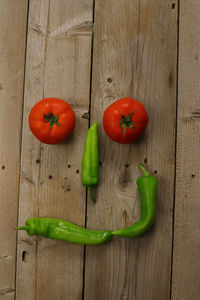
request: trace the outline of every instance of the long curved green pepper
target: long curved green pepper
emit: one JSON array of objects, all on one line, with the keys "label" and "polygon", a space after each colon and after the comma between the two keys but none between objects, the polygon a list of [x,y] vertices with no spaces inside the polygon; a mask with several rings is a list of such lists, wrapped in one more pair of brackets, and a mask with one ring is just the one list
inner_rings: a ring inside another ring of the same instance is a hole
[{"label": "long curved green pepper", "polygon": [[[138,177],[137,182],[138,189],[141,196],[141,216],[140,220],[135,223],[127,228],[123,229],[116,230],[112,232],[108,230],[90,230],[71,223],[67,221],[59,219],[51,218],[39,218],[39,217],[27,219],[24,226],[17,227],[18,230],[25,230],[30,235],[40,235],[51,239],[62,240],[74,243],[87,245],[88,244],[101,244],[110,240],[113,235],[129,238],[137,236],[142,234],[148,230],[151,227],[155,220],[156,214],[156,200],[157,180],[154,176],[150,176],[149,174],[141,164],[138,165],[143,172],[144,176]],[[86,178],[88,183],[89,179],[87,179],[88,173],[91,167],[91,163],[86,164]],[[87,141],[86,154],[88,150],[89,145],[94,143],[91,141]],[[96,183],[96,180],[89,180]],[[94,177],[96,173],[92,173]],[[96,161],[94,158],[94,162]]]},{"label": "long curved green pepper", "polygon": [[107,230],[90,230],[61,219],[51,218],[44,218],[36,217],[27,219],[25,225],[17,227],[17,230],[26,230],[27,234],[32,236],[33,235],[37,235],[46,237],[52,239],[58,240],[62,240],[78,244],[91,245],[95,245],[104,243],[110,240],[112,236],[111,232]]},{"label": "long curved green pepper", "polygon": [[128,238],[137,236],[142,234],[148,230],[151,227],[155,220],[156,214],[156,197],[157,185],[157,181],[156,177],[152,176],[149,175],[149,174],[145,169],[142,164],[139,164],[139,168],[143,171],[144,176],[140,177],[137,178],[137,184],[139,193],[141,197],[141,202],[140,211],[141,215],[140,220],[133,224],[127,228],[113,231],[112,234],[115,235]]},{"label": "long curved green pepper", "polygon": [[94,123],[89,129],[87,133],[84,152],[82,160],[82,169],[81,174],[82,180],[82,184],[88,188],[91,200],[95,203],[96,201],[93,196],[92,192],[92,188],[98,183],[99,178],[98,174],[99,170],[99,163],[98,142],[98,127],[97,123]]}]

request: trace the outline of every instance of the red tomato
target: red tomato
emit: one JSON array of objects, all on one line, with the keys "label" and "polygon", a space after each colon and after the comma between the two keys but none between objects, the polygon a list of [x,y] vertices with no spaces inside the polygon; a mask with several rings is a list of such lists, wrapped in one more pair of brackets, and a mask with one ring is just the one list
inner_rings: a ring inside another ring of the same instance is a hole
[{"label": "red tomato", "polygon": [[69,137],[73,131],[75,126],[76,119],[75,114],[70,105],[66,102],[60,99],[54,98],[45,98],[34,105],[29,115],[29,125],[32,132],[38,140],[44,143],[49,144],[57,144],[63,141]]},{"label": "red tomato", "polygon": [[144,133],[148,123],[148,115],[143,105],[138,101],[134,99],[126,97],[128,98],[123,98],[116,101],[107,108],[104,113],[103,120],[103,126],[106,133],[111,139],[117,142],[122,144],[126,144],[130,143],[134,141]]}]

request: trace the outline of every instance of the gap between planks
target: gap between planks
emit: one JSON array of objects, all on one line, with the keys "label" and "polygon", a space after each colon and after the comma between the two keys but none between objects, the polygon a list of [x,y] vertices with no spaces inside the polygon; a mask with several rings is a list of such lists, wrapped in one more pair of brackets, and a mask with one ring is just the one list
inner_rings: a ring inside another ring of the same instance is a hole
[{"label": "gap between planks", "polygon": [[[22,149],[22,140],[23,122],[24,106],[25,88],[26,69],[27,47],[28,37],[28,30],[29,14],[30,4],[30,0],[28,0],[27,7],[27,11],[26,30],[26,36],[25,45],[24,64],[23,85],[23,92],[22,109],[21,120],[22,120],[21,124],[20,141],[20,158],[19,167],[18,186],[19,186],[18,191],[18,195],[17,199],[18,199],[17,218],[17,225],[18,227],[19,213],[19,205],[20,187],[20,177],[21,167]],[[17,264],[18,246],[17,248],[18,240],[18,232],[17,230],[16,237],[16,247],[15,266],[15,285],[14,300],[16,300],[16,289],[17,271]]]},{"label": "gap between planks", "polygon": [[[177,128],[178,108],[178,89],[179,69],[179,32],[180,28],[179,24],[180,18],[180,0],[177,0],[177,7],[178,5],[177,12],[177,57],[176,76],[176,114],[175,133],[175,146],[174,171],[174,195],[173,199],[172,218],[172,240],[171,259],[171,265],[170,284],[170,300],[172,299],[172,290],[173,272],[173,266],[174,246],[174,232],[175,212],[175,206],[176,198],[175,200],[176,194],[176,174],[177,154]],[[175,3],[172,3],[172,9],[175,9]]]},{"label": "gap between planks", "polygon": [[[91,42],[91,55],[90,74],[90,82],[89,101],[89,116],[88,129],[89,129],[91,122],[91,110],[92,92],[92,82],[93,66],[94,42],[94,32],[95,14],[95,0],[93,0],[93,13],[92,18],[93,24]],[[84,300],[85,286],[85,274],[86,256],[86,246],[84,245],[83,264],[83,277],[82,296],[82,300]],[[88,193],[88,189],[86,189],[85,208],[85,228],[87,228],[87,205]]]}]

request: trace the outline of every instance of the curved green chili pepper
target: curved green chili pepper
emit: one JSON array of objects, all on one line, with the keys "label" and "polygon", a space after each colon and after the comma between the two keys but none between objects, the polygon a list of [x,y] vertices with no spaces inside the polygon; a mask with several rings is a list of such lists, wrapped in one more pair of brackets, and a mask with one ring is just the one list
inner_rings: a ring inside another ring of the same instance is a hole
[{"label": "curved green chili pepper", "polygon": [[143,171],[144,176],[140,177],[138,177],[137,182],[138,189],[141,196],[141,205],[140,209],[141,215],[140,220],[135,223],[127,228],[113,231],[112,234],[115,235],[123,237],[134,237],[142,234],[148,230],[151,227],[155,220],[156,214],[156,199],[157,181],[156,177],[152,176],[149,175],[149,174],[145,169],[142,164],[139,164],[139,168]]},{"label": "curved green chili pepper", "polygon": [[93,196],[92,191],[92,187],[96,185],[98,183],[99,177],[98,179],[99,164],[98,143],[98,130],[97,123],[95,123],[89,128],[86,139],[84,152],[82,160],[82,170],[81,174],[82,178],[82,184],[88,188],[91,200],[95,203],[96,201]]},{"label": "curved green chili pepper", "polygon": [[92,230],[87,229],[63,220],[52,218],[39,218],[39,217],[27,219],[25,225],[17,228],[19,230],[26,230],[29,235],[40,235],[49,238],[59,240],[63,240],[74,243],[81,244],[101,244],[110,240],[112,237],[114,235],[122,237],[134,237],[142,234],[145,232],[151,227],[155,220],[156,214],[156,200],[157,180],[154,176],[150,176],[149,174],[141,164],[138,165],[143,172],[144,176],[138,177],[137,182],[138,189],[141,196],[141,216],[140,220],[135,223],[127,228],[113,231],[105,230],[100,231]]},{"label": "curved green chili pepper", "polygon": [[17,230],[25,230],[30,235],[38,235],[46,237],[51,239],[62,240],[78,244],[91,245],[95,245],[104,243],[108,241],[112,238],[112,234],[110,231],[106,230],[99,231],[95,230],[90,230],[71,223],[64,220],[53,218],[42,218],[36,217],[27,219],[24,226],[17,227]]}]

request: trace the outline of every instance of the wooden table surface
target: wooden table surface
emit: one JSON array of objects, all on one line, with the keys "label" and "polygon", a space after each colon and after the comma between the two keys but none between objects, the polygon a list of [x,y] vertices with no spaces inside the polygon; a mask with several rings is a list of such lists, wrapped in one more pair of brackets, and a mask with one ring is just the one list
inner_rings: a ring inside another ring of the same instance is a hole
[{"label": "wooden table surface", "polygon": [[[200,66],[200,2],[193,0],[47,0],[0,0],[0,168],[0,300],[134,300],[178,300],[200,300],[200,154]],[[143,162],[147,169],[158,177],[157,212],[156,223],[149,232],[139,238],[127,239],[114,238],[110,243],[99,246],[84,246],[27,235],[25,231],[16,233],[15,226],[23,224],[28,217],[40,216],[64,218],[74,223],[94,229],[112,229],[124,227],[138,220],[140,202],[135,179],[141,174],[137,167],[138,162]],[[54,146],[42,144],[31,134],[28,124],[28,115],[34,104],[44,97],[57,97],[70,102],[76,114],[77,121],[74,133],[66,142]],[[125,96],[136,98],[144,104],[149,114],[150,120],[146,134],[134,144],[122,145],[113,142],[105,135],[102,125],[103,112],[114,100]],[[86,189],[81,184],[80,171],[86,133],[89,125],[96,121],[99,125],[100,182],[94,193],[98,201],[94,206],[87,197]]]}]

